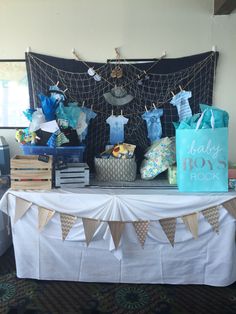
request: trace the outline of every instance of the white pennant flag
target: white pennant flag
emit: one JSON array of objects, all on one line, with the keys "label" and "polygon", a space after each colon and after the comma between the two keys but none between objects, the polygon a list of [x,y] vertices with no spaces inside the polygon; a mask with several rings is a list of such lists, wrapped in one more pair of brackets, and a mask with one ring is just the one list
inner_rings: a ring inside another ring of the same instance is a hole
[{"label": "white pennant flag", "polygon": [[75,216],[65,214],[61,213],[60,214],[61,226],[62,232],[62,236],[63,240],[65,240],[70,230],[77,219],[77,217]]},{"label": "white pennant flag", "polygon": [[125,226],[124,222],[118,221],[108,221],[108,223],[111,233],[116,250],[117,249],[119,245],[122,233],[123,233],[124,227]]},{"label": "white pennant flag", "polygon": [[83,218],[82,219],[82,220],[84,228],[85,235],[87,246],[88,246],[92,239],[96,231],[100,224],[100,221],[95,219]]},{"label": "white pennant flag", "polygon": [[212,227],[214,231],[218,234],[219,234],[219,211],[217,207],[214,207],[206,209],[201,212],[205,218]]},{"label": "white pennant flag", "polygon": [[176,227],[176,218],[167,218],[159,220],[159,222],[170,243],[172,246],[173,247],[174,247],[174,243]]},{"label": "white pennant flag", "polygon": [[144,247],[144,244],[146,239],[149,226],[149,221],[139,221],[135,222],[134,220],[133,225],[134,227],[138,238],[142,247]]},{"label": "white pennant flag", "polygon": [[55,214],[55,210],[50,210],[46,208],[39,206],[38,207],[38,229],[41,231],[47,224],[53,216]]},{"label": "white pennant flag", "polygon": [[193,213],[193,214],[186,215],[182,217],[182,219],[185,224],[188,228],[194,237],[196,239],[198,236],[198,215],[197,213]]},{"label": "white pennant flag", "polygon": [[25,214],[27,210],[31,207],[32,203],[18,197],[16,197],[15,210],[14,224]]}]

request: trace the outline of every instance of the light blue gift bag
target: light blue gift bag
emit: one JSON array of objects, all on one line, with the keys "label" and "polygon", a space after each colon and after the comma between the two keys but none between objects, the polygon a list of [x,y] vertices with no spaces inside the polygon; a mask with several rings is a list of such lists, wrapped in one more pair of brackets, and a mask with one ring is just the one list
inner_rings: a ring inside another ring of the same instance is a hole
[{"label": "light blue gift bag", "polygon": [[[176,129],[176,148],[177,170],[177,181],[179,190],[185,192],[223,192],[228,191],[228,127],[214,128],[214,121],[212,121],[212,128],[198,129],[201,122],[201,117],[198,122],[196,129]],[[203,118],[204,113],[202,115]]]}]

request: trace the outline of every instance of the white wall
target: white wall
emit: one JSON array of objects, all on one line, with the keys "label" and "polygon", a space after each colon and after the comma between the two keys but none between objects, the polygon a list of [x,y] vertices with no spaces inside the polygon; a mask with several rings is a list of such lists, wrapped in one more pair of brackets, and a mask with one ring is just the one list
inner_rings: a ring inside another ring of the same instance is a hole
[{"label": "white wall", "polygon": [[[68,58],[72,58],[71,49],[75,48],[83,59],[102,62],[109,58],[115,58],[114,48],[119,47],[124,58],[144,58],[159,57],[165,49],[170,58],[179,57],[203,52],[211,50],[212,46],[216,45],[220,53],[215,89],[214,100],[215,105],[228,111],[230,115],[230,160],[236,162],[235,136],[236,132],[235,82],[236,66],[236,11],[227,16],[213,16],[213,0],[98,0],[0,0],[0,59],[8,58],[24,58],[24,53],[28,45],[35,52]],[[16,152],[18,147],[14,142],[14,130],[0,130],[0,134],[5,136],[10,145],[12,154]]]}]

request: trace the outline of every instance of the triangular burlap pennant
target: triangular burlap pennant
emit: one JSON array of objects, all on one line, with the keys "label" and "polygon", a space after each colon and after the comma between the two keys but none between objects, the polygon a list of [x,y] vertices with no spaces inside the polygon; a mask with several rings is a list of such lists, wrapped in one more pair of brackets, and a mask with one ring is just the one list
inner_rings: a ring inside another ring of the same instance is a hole
[{"label": "triangular burlap pennant", "polygon": [[55,213],[55,211],[54,210],[50,210],[46,208],[39,206],[38,209],[38,229],[41,231],[47,224],[53,216]]},{"label": "triangular burlap pennant", "polygon": [[15,213],[14,222],[15,223],[25,214],[27,210],[31,207],[32,203],[20,198],[16,197],[15,209]]},{"label": "triangular burlap pennant", "polygon": [[70,230],[75,222],[77,218],[76,216],[69,215],[61,213],[60,214],[61,226],[62,232],[62,236],[63,240],[65,240]]},{"label": "triangular burlap pennant", "polygon": [[169,241],[172,246],[173,247],[174,247],[174,243],[176,227],[176,218],[167,218],[159,220],[159,222]]},{"label": "triangular burlap pennant", "polygon": [[182,217],[182,219],[183,221],[190,231],[195,239],[198,237],[198,215],[197,213],[193,213],[193,214],[186,215]]},{"label": "triangular burlap pennant", "polygon": [[233,199],[232,199],[223,203],[222,205],[235,219],[236,217],[236,198],[235,198]]},{"label": "triangular burlap pennant", "polygon": [[149,225],[149,221],[138,221],[140,222],[136,221],[138,222],[133,222],[133,225],[135,229],[136,233],[142,247],[144,247],[144,245],[147,235]]},{"label": "triangular burlap pennant", "polygon": [[211,207],[213,208],[209,208],[202,211],[201,212],[208,222],[212,227],[214,231],[218,234],[219,232],[219,211],[217,207]]},{"label": "triangular burlap pennant", "polygon": [[115,221],[108,221],[108,223],[111,233],[116,250],[117,249],[119,245],[122,233],[124,229],[125,224],[123,223],[125,222]]},{"label": "triangular burlap pennant", "polygon": [[97,229],[100,224],[100,221],[95,219],[83,218],[82,219],[84,230],[87,246],[88,246],[92,239]]}]

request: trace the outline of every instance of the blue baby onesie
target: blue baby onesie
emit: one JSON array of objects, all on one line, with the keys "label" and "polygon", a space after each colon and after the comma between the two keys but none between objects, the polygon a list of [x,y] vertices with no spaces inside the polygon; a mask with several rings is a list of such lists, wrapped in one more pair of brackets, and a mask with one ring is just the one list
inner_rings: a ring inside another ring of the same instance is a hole
[{"label": "blue baby onesie", "polygon": [[63,92],[59,89],[57,85],[52,85],[54,86],[49,86],[50,96],[51,97],[56,100],[57,100],[58,104],[60,102],[64,102],[65,100],[65,96]]},{"label": "blue baby onesie", "polygon": [[124,142],[124,125],[127,124],[127,123],[129,119],[124,117],[123,115],[116,116],[112,115],[108,117],[106,121],[110,126],[110,144],[114,145],[115,144]]},{"label": "blue baby onesie", "polygon": [[76,102],[68,103],[68,106],[64,106],[63,103],[60,102],[56,112],[57,119],[59,119],[68,120],[69,126],[73,128],[74,129],[76,129],[78,120],[79,120],[81,110]]},{"label": "blue baby onesie", "polygon": [[142,116],[142,118],[146,121],[148,133],[148,137],[152,143],[155,141],[160,139],[162,135],[162,128],[160,118],[163,114],[163,109],[153,109],[153,110],[145,112]]},{"label": "blue baby onesie", "polygon": [[188,99],[191,98],[192,94],[191,91],[185,91],[183,90],[174,96],[170,102],[173,105],[177,107],[177,109],[179,117],[179,121],[183,120],[188,117],[191,117],[192,115],[192,111],[190,107]]},{"label": "blue baby onesie", "polygon": [[[92,119],[94,119],[97,115],[97,114],[91,110],[92,109],[86,107],[82,107],[81,109],[86,115],[86,122],[88,126],[90,121]],[[82,136],[82,140],[84,140],[86,137],[88,130],[88,128],[86,128],[81,135]]]}]

